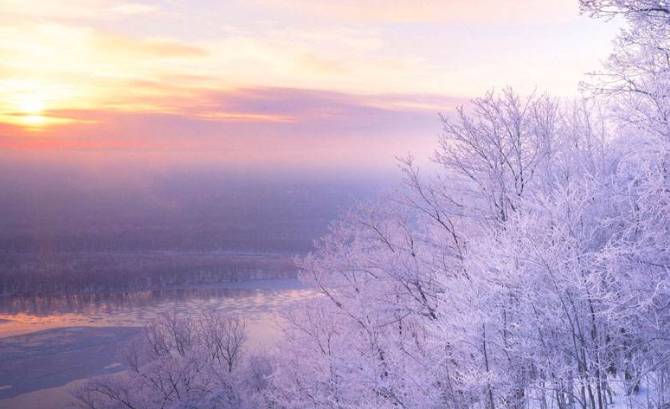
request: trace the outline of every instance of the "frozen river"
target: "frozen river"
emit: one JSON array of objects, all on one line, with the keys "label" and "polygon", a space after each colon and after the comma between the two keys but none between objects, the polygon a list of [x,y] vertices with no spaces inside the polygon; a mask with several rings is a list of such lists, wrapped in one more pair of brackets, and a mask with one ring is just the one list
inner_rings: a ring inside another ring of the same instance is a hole
[{"label": "frozen river", "polygon": [[283,279],[279,280],[258,280],[215,286],[205,286],[124,293],[18,297],[0,297],[0,409],[35,409],[48,408],[57,409],[66,407],[70,396],[67,390],[88,377],[124,370],[123,349],[132,338],[140,335],[142,326],[162,313],[175,312],[190,315],[204,309],[244,317],[247,321],[249,347],[256,348],[270,345],[279,333],[277,312],[296,301],[314,296],[314,290],[306,288],[296,280]]}]

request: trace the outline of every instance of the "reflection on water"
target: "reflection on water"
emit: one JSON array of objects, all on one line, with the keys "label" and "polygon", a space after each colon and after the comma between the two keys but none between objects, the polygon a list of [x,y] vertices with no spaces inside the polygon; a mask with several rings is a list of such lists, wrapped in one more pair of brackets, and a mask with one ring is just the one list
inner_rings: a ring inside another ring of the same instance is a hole
[{"label": "reflection on water", "polygon": [[282,305],[314,296],[314,290],[306,288],[296,280],[268,280],[238,283],[235,287],[207,286],[161,289],[133,292],[99,293],[87,293],[60,295],[41,295],[14,297],[0,297],[0,321],[9,320],[0,325],[0,337],[22,334],[48,328],[76,326],[141,326],[161,313],[176,311],[177,313],[189,314],[205,309],[241,316],[251,321],[266,320],[268,314],[275,312]]}]

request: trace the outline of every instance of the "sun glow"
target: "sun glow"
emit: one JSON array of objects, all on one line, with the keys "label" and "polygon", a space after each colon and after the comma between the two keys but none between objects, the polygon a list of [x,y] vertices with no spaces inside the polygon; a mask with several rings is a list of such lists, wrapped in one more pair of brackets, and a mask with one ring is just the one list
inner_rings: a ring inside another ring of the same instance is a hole
[{"label": "sun glow", "polygon": [[85,122],[81,120],[63,115],[63,109],[70,108],[77,108],[75,101],[79,94],[75,93],[72,86],[67,86],[53,82],[43,80],[15,79],[0,80],[0,87],[7,97],[0,99],[0,123],[10,124],[28,130],[36,131],[43,130],[53,125],[67,124],[75,122]]},{"label": "sun glow", "polygon": [[20,117],[20,122],[25,126],[31,128],[37,128],[45,125],[46,119],[44,115],[45,105],[45,101],[42,97],[34,95],[22,97],[18,104],[18,113]]},{"label": "sun glow", "polygon": [[38,96],[27,96],[22,98],[19,103],[19,107],[20,111],[29,114],[33,114],[35,115],[40,114],[44,111],[45,107],[45,103],[44,99]]}]

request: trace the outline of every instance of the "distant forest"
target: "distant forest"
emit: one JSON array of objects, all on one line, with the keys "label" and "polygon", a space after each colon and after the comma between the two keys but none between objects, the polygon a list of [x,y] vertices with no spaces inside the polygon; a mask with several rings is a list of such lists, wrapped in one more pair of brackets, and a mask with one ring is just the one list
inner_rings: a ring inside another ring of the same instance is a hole
[{"label": "distant forest", "polygon": [[46,174],[23,172],[4,163],[0,184],[7,195],[0,196],[0,258],[0,294],[112,289],[150,288],[184,284],[296,276],[291,257],[309,252],[314,240],[326,232],[328,224],[356,201],[370,197],[382,188],[382,183],[371,178],[330,177],[233,175],[217,171],[183,173],[175,172],[156,177],[143,176],[141,183],[108,185],[92,179],[73,178],[63,169]]}]

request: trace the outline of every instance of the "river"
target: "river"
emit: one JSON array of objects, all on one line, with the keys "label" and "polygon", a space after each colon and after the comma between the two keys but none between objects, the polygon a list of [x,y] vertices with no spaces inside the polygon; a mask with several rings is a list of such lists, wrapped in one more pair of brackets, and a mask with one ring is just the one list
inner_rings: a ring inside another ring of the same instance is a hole
[{"label": "river", "polygon": [[69,390],[88,378],[125,370],[123,355],[124,348],[134,337],[141,336],[141,327],[161,314],[174,312],[187,315],[206,310],[243,317],[247,322],[248,348],[264,348],[270,346],[279,334],[279,311],[297,301],[315,296],[316,292],[291,279],[245,281],[218,285],[197,286],[133,292],[97,293],[0,297],[0,409],[58,409],[67,407],[70,400]]}]

